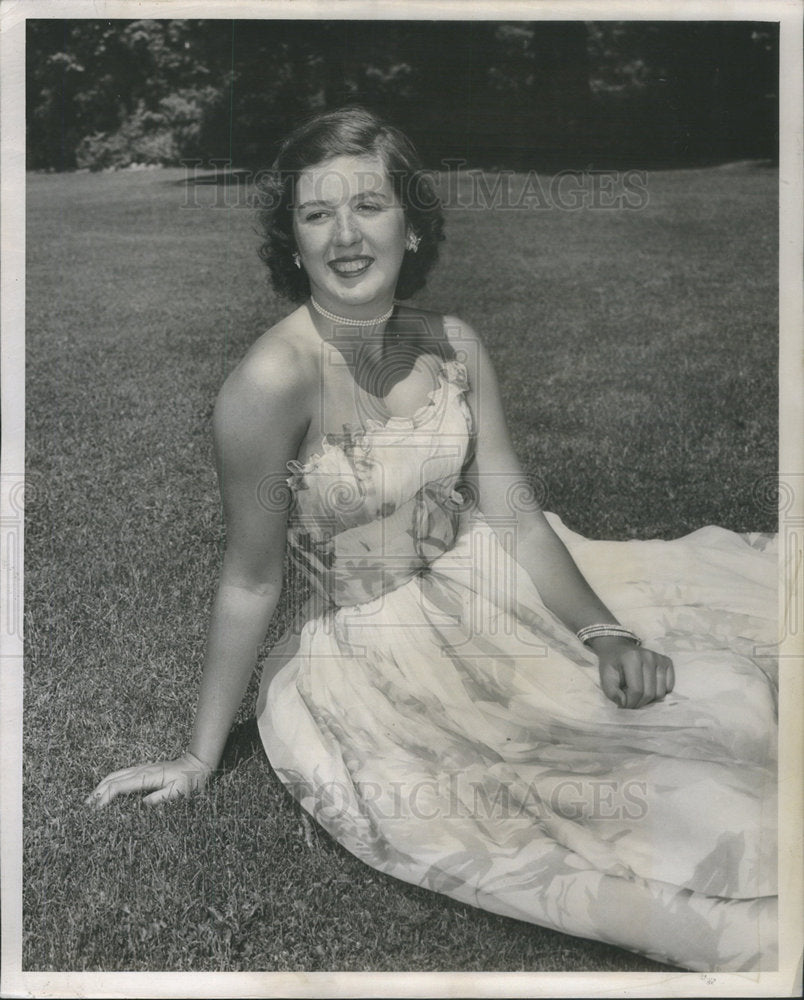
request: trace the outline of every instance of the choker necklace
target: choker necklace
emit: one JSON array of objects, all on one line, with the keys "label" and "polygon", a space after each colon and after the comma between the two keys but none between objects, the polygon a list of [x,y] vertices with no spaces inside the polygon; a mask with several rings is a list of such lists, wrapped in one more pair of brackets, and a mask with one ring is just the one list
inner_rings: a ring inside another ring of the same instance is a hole
[{"label": "choker necklace", "polygon": [[322,316],[339,325],[356,326],[369,326],[378,325],[384,322],[390,318],[394,310],[394,305],[386,312],[372,319],[356,319],[337,315],[325,309],[311,296],[310,301],[314,309]]}]

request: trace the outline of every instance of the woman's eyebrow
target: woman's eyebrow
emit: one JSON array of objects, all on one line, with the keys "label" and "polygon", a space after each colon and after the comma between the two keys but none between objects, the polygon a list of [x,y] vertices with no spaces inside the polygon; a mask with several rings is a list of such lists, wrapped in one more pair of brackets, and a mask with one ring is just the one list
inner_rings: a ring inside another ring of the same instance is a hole
[{"label": "woman's eyebrow", "polygon": [[313,206],[320,206],[331,207],[331,203],[323,200],[310,200],[296,206],[297,210],[301,211]]},{"label": "woman's eyebrow", "polygon": [[[370,189],[355,194],[350,198],[350,202],[353,202],[369,198],[375,198],[387,203],[391,200],[386,193],[376,189]],[[298,205],[297,210],[302,211],[314,206],[332,207],[334,202],[321,199],[307,201]]]}]

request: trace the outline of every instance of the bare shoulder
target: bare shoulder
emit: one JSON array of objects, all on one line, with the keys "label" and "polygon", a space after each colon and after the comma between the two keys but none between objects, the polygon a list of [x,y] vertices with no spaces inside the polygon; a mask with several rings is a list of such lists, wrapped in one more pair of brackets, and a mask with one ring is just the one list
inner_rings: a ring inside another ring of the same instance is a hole
[{"label": "bare shoulder", "polygon": [[238,365],[227,378],[222,391],[228,394],[240,392],[262,391],[274,396],[287,396],[296,394],[316,378],[316,356],[314,346],[315,342],[301,315],[304,310],[298,309],[266,331],[254,343]]},{"label": "bare shoulder", "polygon": [[267,427],[274,432],[299,433],[309,421],[309,411],[317,382],[317,359],[313,341],[300,313],[296,310],[260,336],[223,384],[215,404],[214,427],[216,439],[233,431],[239,434],[247,433],[250,427],[263,432]]}]

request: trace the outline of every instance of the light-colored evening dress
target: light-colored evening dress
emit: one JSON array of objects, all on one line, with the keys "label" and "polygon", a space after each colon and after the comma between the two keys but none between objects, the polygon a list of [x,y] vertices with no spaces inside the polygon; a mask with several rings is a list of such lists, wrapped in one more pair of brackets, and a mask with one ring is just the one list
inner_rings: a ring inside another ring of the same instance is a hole
[{"label": "light-colored evening dress", "polygon": [[273,649],[264,666],[257,713],[267,757],[287,789],[338,842],[375,869],[484,909],[638,952],[653,959],[694,970],[751,970],[776,967],[776,689],[772,652],[777,636],[777,572],[774,536],[739,535],[711,525],[677,540],[596,541],[575,534],[550,514],[551,523],[604,603],[651,648],[673,657],[677,685],[663,702],[623,711],[602,694],[595,656],[547,610],[529,576],[500,543],[506,524],[491,525],[457,487],[473,434],[466,370],[458,360],[444,360],[430,400],[411,417],[375,420],[324,440],[321,452],[305,464],[291,463],[290,550],[315,590],[299,621]]}]

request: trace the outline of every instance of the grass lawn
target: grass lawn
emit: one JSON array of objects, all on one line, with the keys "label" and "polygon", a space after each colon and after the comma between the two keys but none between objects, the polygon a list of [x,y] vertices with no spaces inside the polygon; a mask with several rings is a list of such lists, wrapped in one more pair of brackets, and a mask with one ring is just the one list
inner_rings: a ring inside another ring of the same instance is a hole
[{"label": "grass lawn", "polygon": [[[24,927],[24,970],[647,970],[664,968],[639,956],[492,915],[385,877],[362,865],[306,819],[269,770],[252,725],[255,684],[248,691],[221,775],[205,794],[152,812],[130,797],[95,815],[81,801],[103,774],[133,762],[179,753],[189,735],[209,608],[221,554],[222,527],[211,456],[210,415],[218,387],[254,338],[288,309],[271,292],[255,251],[258,239],[248,207],[213,207],[224,191],[199,187],[190,207],[180,171],[29,177],[28,226]],[[482,333],[496,362],[518,449],[529,471],[545,485],[547,502],[573,529],[598,537],[672,537],[712,522],[737,530],[775,530],[776,510],[763,487],[777,469],[777,177],[771,168],[749,165],[650,174],[648,206],[639,211],[450,211],[441,265],[418,302],[463,316]],[[274,640],[294,601],[288,594],[268,641]]]}]

